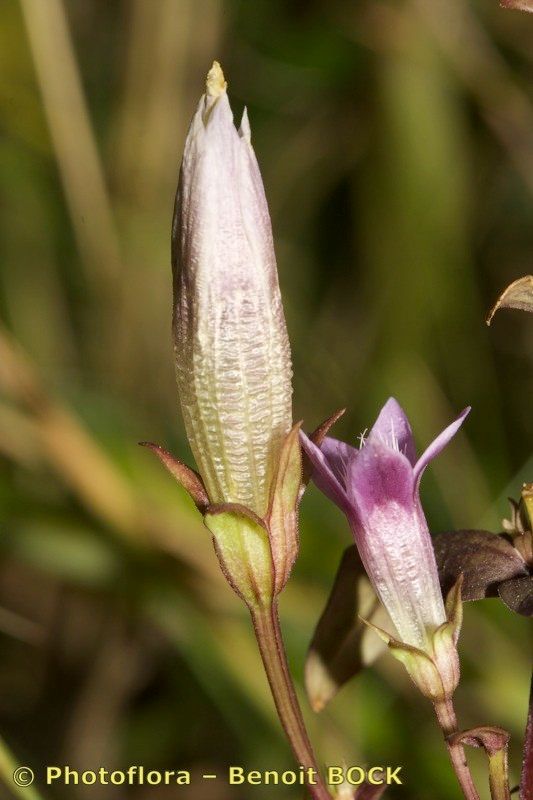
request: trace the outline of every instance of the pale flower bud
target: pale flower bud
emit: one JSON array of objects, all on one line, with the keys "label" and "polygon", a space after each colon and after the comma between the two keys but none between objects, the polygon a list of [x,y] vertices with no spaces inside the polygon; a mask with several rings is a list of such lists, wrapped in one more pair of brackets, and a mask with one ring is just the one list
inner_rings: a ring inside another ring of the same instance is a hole
[{"label": "pale flower bud", "polygon": [[282,444],[291,427],[291,371],[290,352],[278,282],[270,219],[258,164],[250,140],[250,129],[246,113],[237,132],[226,92],[226,82],[217,61],[208,74],[205,94],[201,99],[187,137],[176,200],[173,230],[174,313],[173,326],[177,380],[184,421],[190,444],[211,503],[240,503],[262,517],[267,509],[270,490]]}]

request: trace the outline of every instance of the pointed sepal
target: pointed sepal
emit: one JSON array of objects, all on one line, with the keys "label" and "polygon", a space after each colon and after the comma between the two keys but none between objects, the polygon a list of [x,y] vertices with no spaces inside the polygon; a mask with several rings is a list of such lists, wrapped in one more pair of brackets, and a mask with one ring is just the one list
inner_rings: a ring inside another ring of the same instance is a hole
[{"label": "pointed sepal", "polygon": [[302,462],[299,435],[301,423],[297,423],[285,439],[280,452],[276,474],[272,487],[269,509],[266,517],[275,572],[275,594],[279,593],[286,584],[298,552],[299,543],[298,530],[298,498],[302,477]]},{"label": "pointed sepal", "polygon": [[204,516],[204,523],[213,535],[214,547],[224,575],[234,590],[250,608],[269,604],[274,596],[274,569],[268,532],[265,522],[252,511],[241,505],[229,503],[209,506]]},{"label": "pointed sepal", "polygon": [[445,608],[447,617],[447,622],[437,628],[432,637],[433,657],[441,679],[446,697],[451,697],[457,687],[460,677],[460,666],[457,648],[457,643],[462,625],[463,613],[461,594],[463,579],[461,574],[456,583],[447,595]]},{"label": "pointed sepal", "polygon": [[361,620],[368,626],[386,643],[392,655],[403,664],[412,680],[422,694],[435,702],[445,699],[446,694],[441,677],[436,664],[431,655],[420,649],[406,643],[399,641],[382,629],[367,620]]},{"label": "pointed sepal", "polygon": [[151,442],[139,442],[141,446],[146,447],[152,451],[175,479],[189,494],[200,512],[204,513],[209,504],[209,499],[207,493],[200,475],[159,445]]}]

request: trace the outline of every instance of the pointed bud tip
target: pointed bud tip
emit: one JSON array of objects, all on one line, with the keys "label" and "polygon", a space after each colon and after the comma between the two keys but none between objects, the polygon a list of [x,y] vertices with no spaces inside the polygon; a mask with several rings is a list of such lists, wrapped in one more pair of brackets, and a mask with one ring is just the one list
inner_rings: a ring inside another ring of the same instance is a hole
[{"label": "pointed bud tip", "polygon": [[211,68],[207,74],[206,81],[206,94],[210,97],[217,98],[227,91],[227,82],[225,79],[223,71],[218,61],[214,60]]},{"label": "pointed bud tip", "polygon": [[249,143],[251,143],[251,130],[246,106],[243,111],[241,122],[239,130],[239,135]]}]

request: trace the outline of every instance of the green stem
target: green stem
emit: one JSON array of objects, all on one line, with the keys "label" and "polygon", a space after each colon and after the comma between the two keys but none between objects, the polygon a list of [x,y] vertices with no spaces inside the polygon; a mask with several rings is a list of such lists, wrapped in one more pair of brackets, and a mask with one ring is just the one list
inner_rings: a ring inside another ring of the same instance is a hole
[{"label": "green stem", "polygon": [[[43,800],[43,797],[33,785],[17,785],[15,777],[16,772],[25,768],[21,768],[15,757],[6,744],[4,740],[0,736],[0,777],[13,795],[21,800]],[[31,773],[19,773],[19,780],[24,780],[24,775],[28,776]]]},{"label": "green stem", "polygon": [[276,601],[269,608],[252,608],[251,613],[257,640],[266,673],[278,714],[297,761],[304,769],[308,777],[307,785],[310,794],[314,800],[331,800],[331,796],[320,774],[312,747],[309,740],[286,660]]},{"label": "green stem", "polygon": [[510,788],[509,787],[508,767],[507,746],[491,754],[488,754],[489,762],[489,782],[492,800],[511,800]]},{"label": "green stem", "polygon": [[450,742],[449,737],[453,734],[458,732],[457,721],[452,701],[451,699],[435,703],[435,709],[438,721],[443,733],[446,743],[449,755],[458,780],[466,800],[480,800],[478,793],[469,770],[464,749],[460,743]]}]

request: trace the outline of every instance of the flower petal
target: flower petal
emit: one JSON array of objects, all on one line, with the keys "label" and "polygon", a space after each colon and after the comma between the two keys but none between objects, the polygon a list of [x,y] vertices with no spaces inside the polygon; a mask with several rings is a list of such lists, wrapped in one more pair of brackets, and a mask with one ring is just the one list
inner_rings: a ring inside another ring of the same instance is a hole
[{"label": "flower petal", "polygon": [[472,407],[466,407],[453,422],[442,431],[425,450],[414,466],[414,475],[417,488],[418,487],[422,474],[429,462],[441,452],[457,432],[470,411]]},{"label": "flower petal", "polygon": [[400,405],[395,398],[391,397],[384,405],[369,435],[368,440],[379,441],[383,444],[390,445],[404,454],[413,466],[416,461],[416,451],[411,427],[405,413]]},{"label": "flower petal", "polygon": [[347,491],[350,501],[360,509],[363,517],[373,513],[374,508],[392,503],[406,507],[411,512],[415,506],[413,494],[414,490],[413,469],[406,456],[402,453],[388,447],[385,443],[369,439],[363,448],[358,454],[358,458],[349,463],[347,479]]},{"label": "flower petal", "polygon": [[[302,430],[300,433],[300,440],[302,447],[312,464],[313,468],[313,479],[318,488],[331,500],[341,508],[345,513],[353,514],[354,510],[347,496],[343,483],[339,480],[339,476],[330,464],[326,456],[309,438]],[[337,440],[329,439],[330,442]],[[322,446],[324,447],[327,438]],[[338,442],[339,446],[343,443]]]},{"label": "flower petal", "polygon": [[321,451],[325,457],[330,468],[333,473],[342,486],[346,488],[348,469],[349,465],[359,456],[359,450],[346,443],[331,437],[325,437],[320,446]]},{"label": "flower petal", "polygon": [[385,606],[402,640],[414,646],[423,648],[427,646],[427,630],[437,627],[445,621],[444,607],[438,581],[437,570],[428,528],[416,494],[412,467],[406,456],[379,442],[369,441],[360,453],[348,476],[349,499],[357,510],[359,519],[349,518],[361,558],[378,595]]}]

